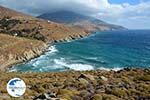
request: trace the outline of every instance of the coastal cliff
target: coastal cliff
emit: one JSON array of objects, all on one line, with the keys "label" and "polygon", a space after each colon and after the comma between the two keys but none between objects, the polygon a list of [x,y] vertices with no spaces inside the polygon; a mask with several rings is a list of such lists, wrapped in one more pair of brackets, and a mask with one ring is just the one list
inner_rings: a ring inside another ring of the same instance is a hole
[{"label": "coastal cliff", "polygon": [[44,42],[36,40],[31,40],[23,38],[13,37],[8,35],[2,34],[0,34],[0,70],[4,71],[7,67],[11,67],[9,66],[11,65],[25,61],[26,61],[32,58],[36,57],[40,55],[46,50],[47,46],[48,45],[44,43]]}]

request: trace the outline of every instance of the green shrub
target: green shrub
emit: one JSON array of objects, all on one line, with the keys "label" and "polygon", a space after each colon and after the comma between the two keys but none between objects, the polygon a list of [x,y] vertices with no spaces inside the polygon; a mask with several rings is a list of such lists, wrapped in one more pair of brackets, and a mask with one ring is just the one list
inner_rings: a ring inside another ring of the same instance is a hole
[{"label": "green shrub", "polygon": [[123,97],[127,96],[127,94],[125,90],[117,88],[113,88],[115,89],[106,89],[106,93],[109,94],[115,95],[115,96],[119,97]]},{"label": "green shrub", "polygon": [[109,94],[105,94],[104,93],[103,98],[102,100],[121,100],[121,99],[115,96],[110,94],[108,95]]},{"label": "green shrub", "polygon": [[135,80],[148,81],[150,81],[150,75],[143,75],[145,76],[137,77],[136,76]]},{"label": "green shrub", "polygon": [[98,94],[95,94],[92,98],[92,100],[103,100],[102,95]]}]

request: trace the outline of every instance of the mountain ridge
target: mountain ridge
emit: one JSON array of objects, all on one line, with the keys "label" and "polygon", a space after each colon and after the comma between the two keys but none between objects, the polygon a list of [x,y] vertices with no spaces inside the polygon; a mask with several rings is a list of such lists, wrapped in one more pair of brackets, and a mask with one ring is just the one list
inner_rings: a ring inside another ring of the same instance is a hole
[{"label": "mountain ridge", "polygon": [[88,31],[93,31],[97,30],[101,31],[116,30],[124,30],[127,28],[118,25],[110,24],[99,19],[89,16],[84,15],[69,11],[61,10],[63,11],[59,11],[50,13],[46,13],[42,14],[36,18],[40,18],[53,21],[58,23],[62,23],[70,26],[74,26],[82,28]]},{"label": "mountain ridge", "polygon": [[[64,20],[58,19],[60,17],[57,17],[61,15],[61,18],[68,18],[67,19],[70,24],[70,19],[72,22],[76,20],[80,20],[83,19],[81,20],[86,19],[91,19],[91,20],[94,18],[84,15],[69,11],[63,10],[59,11],[50,13],[45,13],[39,16],[36,16],[39,18],[43,16],[44,17],[48,17],[52,18],[50,17],[54,18],[56,18],[52,20],[60,22],[61,20],[63,22],[67,20],[65,19]],[[103,21],[99,20],[100,21],[104,23]],[[51,15],[51,16],[48,15],[52,14]]]}]

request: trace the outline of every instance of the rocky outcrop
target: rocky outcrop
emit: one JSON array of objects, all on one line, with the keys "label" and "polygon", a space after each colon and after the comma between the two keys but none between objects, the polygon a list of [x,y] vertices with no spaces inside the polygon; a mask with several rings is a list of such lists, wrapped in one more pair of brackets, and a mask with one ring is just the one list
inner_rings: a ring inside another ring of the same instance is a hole
[{"label": "rocky outcrop", "polygon": [[59,37],[55,36],[57,38],[50,40],[50,43],[54,43],[65,42],[69,42],[75,40],[84,38],[90,35],[90,33],[86,33],[84,32],[82,33],[69,35],[63,38],[64,37],[61,38],[58,36]]},{"label": "rocky outcrop", "polygon": [[55,93],[49,92],[45,93],[44,93],[34,98],[33,100],[62,100],[64,99],[57,98]]},{"label": "rocky outcrop", "polygon": [[44,44],[43,47],[39,49],[40,48],[36,48],[36,50],[32,50],[32,49],[28,51],[26,51],[22,54],[24,55],[18,55],[17,57],[17,54],[10,54],[12,53],[8,54],[8,58],[4,57],[3,55],[1,56],[2,58],[0,62],[1,62],[0,65],[0,69],[4,71],[5,69],[6,71],[6,68],[12,67],[10,66],[18,63],[25,62],[31,59],[41,55],[41,54],[45,52],[46,48],[46,47]]}]

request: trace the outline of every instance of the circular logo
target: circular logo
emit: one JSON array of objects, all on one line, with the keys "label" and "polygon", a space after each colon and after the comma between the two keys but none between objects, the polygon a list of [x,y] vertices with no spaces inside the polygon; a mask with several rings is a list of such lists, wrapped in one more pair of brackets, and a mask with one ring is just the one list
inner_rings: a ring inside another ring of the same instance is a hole
[{"label": "circular logo", "polygon": [[24,82],[24,81],[19,78],[14,78],[10,80],[7,84],[7,90],[10,95],[14,97],[18,97],[22,96],[25,92],[26,88],[26,86]]}]

